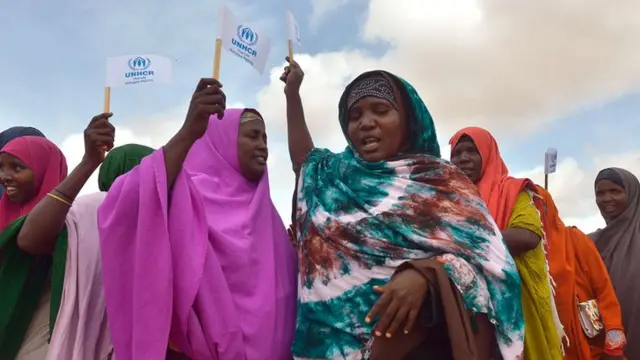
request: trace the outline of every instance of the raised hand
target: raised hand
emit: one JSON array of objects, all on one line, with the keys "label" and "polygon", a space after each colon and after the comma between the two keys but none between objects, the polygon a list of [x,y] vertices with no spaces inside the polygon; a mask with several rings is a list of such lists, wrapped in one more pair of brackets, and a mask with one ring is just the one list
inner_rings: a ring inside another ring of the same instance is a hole
[{"label": "raised hand", "polygon": [[191,141],[195,141],[204,135],[208,126],[209,117],[213,114],[217,114],[219,119],[222,119],[226,108],[226,96],[221,89],[222,85],[218,80],[211,78],[201,78],[192,97],[186,117],[185,121],[180,131],[184,133]]},{"label": "raised hand", "polygon": [[109,122],[109,118],[114,114],[111,113],[103,113],[93,117],[84,131],[84,137],[85,153],[82,160],[92,167],[97,167],[101,164],[105,157],[105,151],[111,150],[114,146],[115,131],[115,127]]},{"label": "raised hand", "polygon": [[285,83],[285,94],[291,94],[298,93],[302,82],[304,77],[304,73],[298,63],[286,56],[285,60],[290,64],[287,66],[285,66],[283,73],[279,79]]}]

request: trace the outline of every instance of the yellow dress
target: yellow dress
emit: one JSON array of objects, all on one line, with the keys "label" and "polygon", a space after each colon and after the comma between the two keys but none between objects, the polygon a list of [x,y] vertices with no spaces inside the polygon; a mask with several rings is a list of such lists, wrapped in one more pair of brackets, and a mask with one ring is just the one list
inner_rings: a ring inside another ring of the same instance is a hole
[{"label": "yellow dress", "polygon": [[[555,307],[552,303],[553,300],[548,269],[542,240],[537,248],[524,253],[514,258],[517,267],[522,281],[522,302],[525,324],[525,360],[559,360],[563,358],[561,338],[554,319]],[[507,228],[519,228],[533,231],[544,239],[544,233],[540,215],[532,201],[531,195],[524,190],[517,197]]]}]

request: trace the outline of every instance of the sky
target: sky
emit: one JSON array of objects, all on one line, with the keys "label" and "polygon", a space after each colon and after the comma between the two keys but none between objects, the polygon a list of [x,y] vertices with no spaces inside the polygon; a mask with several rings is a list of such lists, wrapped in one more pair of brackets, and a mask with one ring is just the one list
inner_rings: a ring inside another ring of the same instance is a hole
[{"label": "sky", "polygon": [[[53,2],[23,0],[0,5],[0,68],[3,73],[0,85],[0,130],[17,124],[37,127],[62,148],[72,169],[80,160],[84,150],[82,133],[91,118],[102,110],[106,57],[130,54],[157,54],[173,59],[173,83],[113,88],[111,102],[117,145],[135,142],[159,148],[165,144],[182,125],[191,95],[200,78],[211,76],[219,7],[225,4],[237,17],[271,40],[271,52],[264,75],[229,53],[222,54],[221,77],[229,107],[256,107],[265,117],[269,139],[269,164],[272,198],[285,222],[289,223],[293,180],[286,142],[285,100],[280,76],[287,51],[285,13],[289,9],[299,22],[302,44],[295,57],[306,73],[301,92],[308,124],[316,145],[339,151],[346,145],[337,121],[337,103],[346,84],[363,71],[383,68],[413,83],[434,117],[444,156],[449,157],[448,138],[464,126],[481,126],[494,133],[512,176],[526,176],[542,184],[544,151],[551,146],[559,150],[559,170],[550,176],[550,190],[565,221],[589,232],[603,225],[594,201],[593,181],[599,169],[617,165],[640,175],[640,120],[640,49],[637,38],[640,33],[640,1],[620,0],[613,7],[594,0],[550,1],[440,0],[267,0],[263,1],[169,0],[60,0]],[[83,188],[83,193],[98,191],[95,174]]]}]

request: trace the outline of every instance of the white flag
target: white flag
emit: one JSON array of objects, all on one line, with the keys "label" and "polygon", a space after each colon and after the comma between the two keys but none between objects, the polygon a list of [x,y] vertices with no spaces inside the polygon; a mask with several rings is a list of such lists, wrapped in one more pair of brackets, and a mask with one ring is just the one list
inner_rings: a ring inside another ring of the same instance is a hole
[{"label": "white flag", "polygon": [[545,174],[549,174],[554,173],[556,172],[557,164],[557,159],[558,155],[557,153],[557,149],[551,148],[549,148],[545,153],[545,161],[544,170]]},{"label": "white flag", "polygon": [[155,55],[124,55],[126,56],[110,57],[107,60],[106,82],[108,87],[113,87],[146,83],[170,83],[172,78],[172,63],[171,59],[161,56]]},{"label": "white flag", "polygon": [[286,15],[287,24],[288,32],[288,40],[291,40],[297,47],[301,47],[301,42],[299,28],[298,24],[293,15],[288,9]]},{"label": "white flag", "polygon": [[224,48],[247,62],[257,70],[261,74],[263,74],[270,51],[270,39],[250,25],[239,22],[231,11],[226,6],[222,6],[220,16],[220,35]]}]

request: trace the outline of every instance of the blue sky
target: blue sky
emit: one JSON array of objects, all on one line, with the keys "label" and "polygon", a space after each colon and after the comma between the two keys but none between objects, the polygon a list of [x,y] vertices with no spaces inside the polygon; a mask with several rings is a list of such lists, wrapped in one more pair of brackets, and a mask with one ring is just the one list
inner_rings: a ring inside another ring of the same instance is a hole
[{"label": "blue sky", "polygon": [[[0,88],[0,128],[28,124],[39,128],[62,147],[72,163],[83,152],[79,135],[91,117],[102,110],[106,57],[127,54],[158,54],[174,58],[173,84],[112,89],[113,121],[126,142],[140,140],[160,147],[181,124],[189,97],[199,78],[211,74],[218,9],[223,2],[240,18],[270,36],[273,49],[263,76],[229,53],[223,53],[221,78],[230,104],[239,103],[259,108],[267,118],[272,147],[271,172],[287,173],[272,180],[274,200],[283,214],[288,212],[291,186],[285,143],[282,86],[276,78],[286,53],[285,9],[291,9],[300,25],[303,45],[300,61],[307,74],[303,91],[308,116],[317,144],[340,148],[342,144],[334,113],[342,86],[360,72],[378,66],[399,74],[415,84],[433,113],[439,128],[441,145],[445,145],[452,132],[465,125],[482,125],[495,133],[511,171],[539,177],[544,150],[551,146],[558,148],[561,160],[555,193],[561,211],[586,228],[598,226],[589,183],[602,159],[619,159],[617,164],[640,172],[640,144],[635,137],[640,131],[640,70],[636,70],[640,55],[631,35],[640,33],[640,25],[630,17],[640,6],[626,0],[615,10],[600,10],[596,1],[587,1],[580,10],[545,0],[537,2],[535,16],[530,5],[503,6],[480,0],[451,0],[458,7],[448,8],[434,0],[402,0],[390,5],[382,0],[337,0],[335,9],[323,14],[317,11],[332,3],[325,0],[224,2],[208,0],[172,1],[165,0],[101,1],[60,0],[55,2],[25,0],[3,4],[0,13],[0,68],[4,72]],[[542,18],[546,27],[539,27]]]}]

